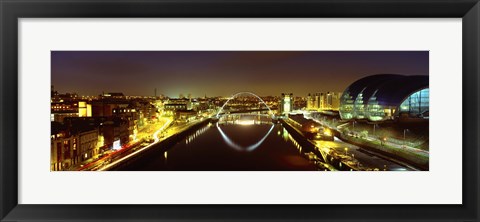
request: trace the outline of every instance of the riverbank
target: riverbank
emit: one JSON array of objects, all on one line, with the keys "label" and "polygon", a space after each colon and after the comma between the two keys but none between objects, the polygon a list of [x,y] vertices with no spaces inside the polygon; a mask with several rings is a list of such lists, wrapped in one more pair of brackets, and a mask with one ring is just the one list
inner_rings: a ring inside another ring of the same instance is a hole
[{"label": "riverbank", "polygon": [[314,120],[327,127],[334,132],[336,137],[343,141],[357,146],[380,157],[407,167],[417,170],[429,170],[429,153],[428,148],[421,149],[413,146],[414,131],[414,127],[406,127],[411,129],[409,130],[405,130],[401,136],[406,136],[407,140],[402,140],[394,139],[392,136],[400,132],[393,133],[392,131],[388,137],[389,128],[381,124],[365,126],[365,124],[361,122],[348,123],[337,121],[326,116],[311,116]]},{"label": "riverbank", "polygon": [[167,134],[163,135],[158,141],[135,152],[130,155],[123,158],[114,163],[110,164],[100,170],[105,171],[110,171],[121,170],[126,167],[133,164],[137,164],[137,160],[140,158],[144,158],[150,156],[155,156],[152,154],[160,152],[162,153],[165,152],[167,148],[175,144],[183,139],[187,135],[197,130],[206,125],[210,122],[209,118],[202,120],[188,124],[184,126],[172,126],[166,130]]},{"label": "riverbank", "polygon": [[424,152],[406,148],[401,146],[394,146],[384,142],[376,140],[368,140],[351,136],[345,134],[340,131],[335,131],[337,137],[343,141],[353,144],[357,146],[361,147],[366,150],[383,155],[388,158],[391,158],[391,160],[403,165],[409,165],[419,169],[420,170],[429,170],[429,154]]},{"label": "riverbank", "polygon": [[324,150],[319,147],[312,141],[307,139],[303,134],[296,126],[294,121],[287,119],[279,119],[279,121],[282,125],[297,142],[303,149],[307,149],[307,151],[311,152],[317,156],[324,164],[326,169],[332,170],[355,171],[364,171],[369,170],[361,166],[359,162],[352,157],[347,155],[342,154],[330,149]]}]

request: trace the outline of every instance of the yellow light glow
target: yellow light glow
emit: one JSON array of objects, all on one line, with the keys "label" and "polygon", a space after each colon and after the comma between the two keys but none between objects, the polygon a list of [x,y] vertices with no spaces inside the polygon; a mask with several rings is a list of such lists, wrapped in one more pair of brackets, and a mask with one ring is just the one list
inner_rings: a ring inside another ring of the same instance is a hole
[{"label": "yellow light glow", "polygon": [[237,120],[237,124],[242,125],[252,125],[254,124],[254,120]]},{"label": "yellow light glow", "polygon": [[324,132],[325,135],[330,136],[332,135],[331,131],[329,129],[325,129]]}]

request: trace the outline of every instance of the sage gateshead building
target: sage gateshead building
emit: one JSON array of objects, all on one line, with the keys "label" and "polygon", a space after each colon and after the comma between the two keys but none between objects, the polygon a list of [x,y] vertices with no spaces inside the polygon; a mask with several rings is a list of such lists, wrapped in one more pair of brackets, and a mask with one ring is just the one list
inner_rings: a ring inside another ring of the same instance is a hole
[{"label": "sage gateshead building", "polygon": [[345,120],[357,120],[364,119],[370,121],[380,121],[400,119],[428,119],[429,115],[429,77],[420,75],[410,76],[391,74],[376,74],[358,80],[346,88],[341,97],[339,111],[340,117]]}]

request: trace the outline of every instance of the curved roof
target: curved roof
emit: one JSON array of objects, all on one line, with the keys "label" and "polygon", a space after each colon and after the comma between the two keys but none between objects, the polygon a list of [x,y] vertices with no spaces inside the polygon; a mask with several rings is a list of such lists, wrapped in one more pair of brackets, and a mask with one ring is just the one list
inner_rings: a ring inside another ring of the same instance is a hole
[{"label": "curved roof", "polygon": [[388,82],[379,87],[376,93],[377,100],[380,105],[392,105],[396,106],[401,104],[400,103],[413,93],[415,92],[429,87],[429,80],[428,76],[405,76],[405,77],[397,80]]},{"label": "curved roof", "polygon": [[393,80],[391,79],[400,78],[404,76],[392,74],[376,74],[378,75],[373,75],[365,77],[356,81],[349,86],[345,91],[345,92],[349,92],[352,97],[353,101],[354,100],[358,97],[356,96],[363,91],[363,98],[368,98],[371,96],[366,96],[368,92],[368,94],[373,94],[377,87],[375,86],[382,84],[386,81]]},{"label": "curved roof", "polygon": [[364,104],[367,104],[370,97],[375,96],[380,105],[389,105],[398,106],[406,98],[413,93],[424,88],[428,88],[429,84],[429,77],[420,75],[411,76],[407,76],[396,74],[379,74],[375,75],[372,75],[358,80],[351,84],[344,92],[344,94],[348,92],[354,101],[361,92],[362,94]]}]

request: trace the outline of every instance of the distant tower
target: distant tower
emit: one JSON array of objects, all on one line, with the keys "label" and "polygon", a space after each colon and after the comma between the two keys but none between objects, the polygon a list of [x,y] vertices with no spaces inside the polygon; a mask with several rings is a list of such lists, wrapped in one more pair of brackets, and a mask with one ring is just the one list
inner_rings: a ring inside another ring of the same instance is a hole
[{"label": "distant tower", "polygon": [[316,93],[319,95],[316,97],[317,101],[316,99],[316,104],[318,109],[321,110],[325,109],[325,98],[324,100],[325,96],[323,92],[321,93]]},{"label": "distant tower", "polygon": [[279,108],[280,113],[283,114],[287,114],[293,111],[293,102],[294,104],[293,98],[293,94],[291,93],[282,93],[281,95],[281,99],[279,103],[280,107]]},{"label": "distant tower", "polygon": [[154,91],[154,96],[157,97],[157,88],[155,88]]},{"label": "distant tower", "polygon": [[326,103],[327,109],[332,109],[332,101],[333,103],[332,98],[332,94],[331,92],[327,92],[326,97]]},{"label": "distant tower", "polygon": [[314,105],[313,100],[313,99],[310,93],[307,95],[307,110],[309,110],[313,109],[313,103]]},{"label": "distant tower", "polygon": [[319,106],[318,99],[319,101],[319,93],[314,93],[312,97],[312,106],[313,110],[318,110]]}]

